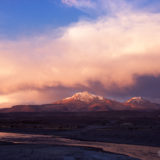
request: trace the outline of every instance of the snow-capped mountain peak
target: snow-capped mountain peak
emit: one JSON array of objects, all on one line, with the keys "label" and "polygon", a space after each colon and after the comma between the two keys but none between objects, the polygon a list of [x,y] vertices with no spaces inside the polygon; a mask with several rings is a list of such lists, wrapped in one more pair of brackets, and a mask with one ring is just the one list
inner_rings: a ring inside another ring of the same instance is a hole
[{"label": "snow-capped mountain peak", "polygon": [[105,99],[101,96],[98,96],[90,93],[86,91],[82,92],[75,93],[72,97],[66,98],[68,99],[72,98],[71,99],[80,101],[84,102],[89,103],[94,100],[100,100],[101,101]]},{"label": "snow-capped mountain peak", "polygon": [[135,103],[139,104],[148,103],[149,101],[144,99],[143,97],[133,97],[126,102],[128,103]]}]

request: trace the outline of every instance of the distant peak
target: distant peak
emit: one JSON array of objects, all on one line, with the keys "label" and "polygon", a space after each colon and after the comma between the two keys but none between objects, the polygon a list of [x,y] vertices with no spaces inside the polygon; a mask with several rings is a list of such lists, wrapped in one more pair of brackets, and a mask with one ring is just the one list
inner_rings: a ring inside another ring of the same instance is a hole
[{"label": "distant peak", "polygon": [[86,91],[82,92],[78,92],[76,93],[71,97],[68,98],[72,98],[72,99],[81,101],[89,103],[90,102],[94,100],[103,100],[105,99],[101,96],[98,96],[90,93]]},{"label": "distant peak", "polygon": [[127,100],[127,103],[143,103],[150,102],[142,97],[132,97],[131,99]]},{"label": "distant peak", "polygon": [[133,97],[130,99],[135,100],[144,100],[144,98],[142,97]]}]

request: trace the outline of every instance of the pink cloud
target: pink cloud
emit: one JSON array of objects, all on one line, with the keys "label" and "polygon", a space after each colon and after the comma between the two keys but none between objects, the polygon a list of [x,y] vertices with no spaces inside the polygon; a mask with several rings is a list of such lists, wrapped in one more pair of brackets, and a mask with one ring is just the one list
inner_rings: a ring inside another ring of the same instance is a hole
[{"label": "pink cloud", "polygon": [[16,41],[5,41],[1,40],[0,45],[0,82],[1,86],[0,95],[1,99],[0,103],[18,103],[25,102],[46,103],[49,101],[54,101],[55,94],[52,99],[44,96],[40,90],[46,87],[55,87],[59,85],[72,88],[77,85],[89,86],[88,81],[99,81],[105,88],[109,88],[114,83],[120,88],[134,85],[134,75],[151,75],[158,76],[160,73],[160,51],[160,32],[159,28],[160,24],[160,15],[157,13],[134,13],[131,11],[126,14],[120,12],[116,17],[102,17],[95,21],[84,21],[82,20],[70,26],[57,30],[57,32],[62,32],[60,37],[54,37],[54,32],[52,31],[48,34],[33,38],[20,39]]}]

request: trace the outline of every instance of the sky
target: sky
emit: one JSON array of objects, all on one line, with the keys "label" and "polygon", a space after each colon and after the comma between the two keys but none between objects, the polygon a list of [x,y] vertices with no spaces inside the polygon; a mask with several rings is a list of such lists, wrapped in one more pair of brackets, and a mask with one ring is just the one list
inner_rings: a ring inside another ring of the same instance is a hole
[{"label": "sky", "polygon": [[70,96],[76,92],[83,91],[88,91],[105,97],[122,101],[134,96],[141,96],[156,102],[160,102],[160,0],[63,0],[1,0],[0,3],[0,99],[0,107],[8,107],[18,104],[36,104],[51,103],[62,98]]}]

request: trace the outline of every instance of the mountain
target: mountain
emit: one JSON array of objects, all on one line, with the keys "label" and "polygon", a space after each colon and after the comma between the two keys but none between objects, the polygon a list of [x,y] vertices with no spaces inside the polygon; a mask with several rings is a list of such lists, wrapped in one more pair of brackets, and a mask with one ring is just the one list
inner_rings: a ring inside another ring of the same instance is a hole
[{"label": "mountain", "polygon": [[160,109],[160,104],[153,103],[147,100],[142,97],[134,97],[130,99],[125,102],[124,104],[131,107],[131,109],[138,110],[155,110]]},{"label": "mountain", "polygon": [[71,97],[66,98],[62,100],[58,101],[55,103],[53,104],[68,106],[68,109],[72,111],[101,111],[118,110],[122,110],[126,109],[126,106],[125,106],[119,102],[107,99],[104,98],[104,97],[91,94],[85,91],[86,92],[79,92],[75,94]]},{"label": "mountain", "polygon": [[79,92],[75,94],[71,97],[66,98],[57,102],[57,103],[61,103],[76,102],[83,102],[88,104],[94,102],[92,101],[97,101],[101,102],[105,100],[104,97],[95,95],[93,94],[91,94],[86,91],[84,92]]},{"label": "mountain", "polygon": [[20,105],[14,106],[10,108],[1,109],[0,112],[82,112],[99,111],[103,111],[122,110],[151,110],[160,109],[160,105],[158,104],[153,103],[141,97],[134,97],[130,99],[123,103],[118,102],[113,100],[107,99],[101,96],[96,95],[89,93],[85,91],[86,92],[79,92],[70,97],[57,101],[51,104],[37,105]]},{"label": "mountain", "polygon": [[142,105],[146,104],[151,103],[151,102],[147,100],[142,97],[132,97],[132,98],[126,101],[126,103],[131,104],[138,105]]}]

